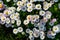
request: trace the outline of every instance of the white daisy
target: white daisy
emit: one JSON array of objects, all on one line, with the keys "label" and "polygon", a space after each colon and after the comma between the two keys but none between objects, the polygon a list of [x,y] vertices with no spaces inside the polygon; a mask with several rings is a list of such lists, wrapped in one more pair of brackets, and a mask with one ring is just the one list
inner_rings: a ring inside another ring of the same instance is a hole
[{"label": "white daisy", "polygon": [[33,32],[33,36],[37,38],[38,36],[39,38],[39,30],[38,32],[37,30]]},{"label": "white daisy", "polygon": [[13,26],[10,24],[5,24],[5,28],[6,26],[7,28]]},{"label": "white daisy", "polygon": [[24,20],[24,25],[28,25],[29,24],[29,20]]},{"label": "white daisy", "polygon": [[22,2],[27,2],[29,0],[22,0]]},{"label": "white daisy", "polygon": [[45,17],[45,18],[50,19],[51,17],[51,15],[47,14]]},{"label": "white daisy", "polygon": [[18,1],[17,4],[17,6],[21,6],[22,5],[22,1]]},{"label": "white daisy", "polygon": [[51,7],[52,5],[52,3],[48,3],[48,7]]},{"label": "white daisy", "polygon": [[1,16],[1,21],[6,21],[6,17],[5,16]]},{"label": "white daisy", "polygon": [[19,26],[21,25],[21,20],[16,20],[16,25]]},{"label": "white daisy", "polygon": [[10,2],[12,0],[6,0],[6,2]]},{"label": "white daisy", "polygon": [[34,0],[30,0],[30,2],[34,2]]},{"label": "white daisy", "polygon": [[13,33],[16,34],[18,33],[18,29],[13,29]]},{"label": "white daisy", "polygon": [[13,2],[17,2],[19,0],[13,0]]},{"label": "white daisy", "polygon": [[30,7],[26,9],[28,10],[26,11],[30,12],[34,9]]},{"label": "white daisy", "polygon": [[11,14],[11,11],[7,10],[4,10],[4,14],[8,16]]},{"label": "white daisy", "polygon": [[26,33],[29,33],[30,31],[30,29],[26,29]]},{"label": "white daisy", "polygon": [[38,13],[42,16],[46,15],[45,14],[45,11],[42,10]]},{"label": "white daisy", "polygon": [[18,13],[21,9],[21,6],[18,6],[17,9]]},{"label": "white daisy", "polygon": [[33,33],[32,29],[31,31],[30,29],[29,34],[32,35]]},{"label": "white daisy", "polygon": [[22,35],[26,34],[24,33],[26,32],[22,32]]},{"label": "white daisy", "polygon": [[45,36],[40,36],[40,39],[43,40],[45,39]]},{"label": "white daisy", "polygon": [[15,20],[13,19],[11,19],[11,23],[14,24],[15,22]]},{"label": "white daisy", "polygon": [[34,40],[34,37],[30,35],[29,38],[30,40]]},{"label": "white daisy", "polygon": [[57,33],[59,32],[59,27],[57,26],[53,26],[53,31]]},{"label": "white daisy", "polygon": [[53,36],[57,35],[56,34],[56,33],[52,31],[51,34]]},{"label": "white daisy", "polygon": [[42,31],[40,31],[39,35],[40,33],[40,37],[41,36],[46,34]]},{"label": "white daisy", "polygon": [[46,5],[44,5],[43,8],[44,10],[48,10],[49,6],[48,8],[48,4]]},{"label": "white daisy", "polygon": [[45,1],[44,0],[43,5],[47,5],[48,3],[49,2]]},{"label": "white daisy", "polygon": [[36,17],[34,18],[39,19],[39,15],[33,15],[33,17]]},{"label": "white daisy", "polygon": [[31,21],[32,15],[28,15],[27,18],[27,20]]},{"label": "white daisy", "polygon": [[22,11],[26,11],[27,9],[27,7],[25,6],[21,8]]},{"label": "white daisy", "polygon": [[49,20],[47,18],[43,17],[43,20],[45,23]]},{"label": "white daisy", "polygon": [[53,0],[54,2],[58,2],[60,0]]},{"label": "white daisy", "polygon": [[15,19],[15,18],[14,14],[11,14],[10,17],[11,19]]},{"label": "white daisy", "polygon": [[23,28],[22,27],[18,27],[18,32],[23,32]]},{"label": "white daisy", "polygon": [[50,22],[49,25],[52,26],[54,25],[54,22]]},{"label": "white daisy", "polygon": [[10,19],[8,18],[6,18],[6,23],[9,24],[10,23]]},{"label": "white daisy", "polygon": [[35,8],[35,9],[40,10],[41,9],[41,5],[39,4],[37,4]]},{"label": "white daisy", "polygon": [[15,12],[16,8],[14,7],[9,7],[8,10],[10,10],[13,14]]},{"label": "white daisy", "polygon": [[30,7],[32,8],[33,4],[30,2],[31,3],[27,3],[27,7],[31,8]]},{"label": "white daisy", "polygon": [[19,19],[19,13],[16,12],[14,15],[14,19],[17,20]]}]

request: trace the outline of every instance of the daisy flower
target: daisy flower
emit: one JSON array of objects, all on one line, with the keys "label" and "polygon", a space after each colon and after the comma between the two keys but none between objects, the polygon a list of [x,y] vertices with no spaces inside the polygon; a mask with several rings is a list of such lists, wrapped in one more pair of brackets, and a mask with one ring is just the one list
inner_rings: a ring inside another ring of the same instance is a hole
[{"label": "daisy flower", "polygon": [[30,29],[26,29],[26,33],[29,33],[30,31]]},{"label": "daisy flower", "polygon": [[5,16],[1,16],[1,21],[6,21],[6,17]]},{"label": "daisy flower", "polygon": [[22,2],[26,3],[28,0],[22,0]]},{"label": "daisy flower", "polygon": [[7,9],[11,11],[11,13],[14,13],[16,9],[15,7],[10,7]]},{"label": "daisy flower", "polygon": [[57,33],[59,32],[59,27],[57,26],[53,26],[52,30]]},{"label": "daisy flower", "polygon": [[52,5],[52,3],[48,3],[48,7],[51,7]]},{"label": "daisy flower", "polygon": [[35,22],[37,23],[41,20],[38,19],[36,19]]},{"label": "daisy flower", "polygon": [[30,0],[30,2],[34,2],[34,0]]},{"label": "daisy flower", "polygon": [[49,2],[45,1],[44,0],[43,5],[47,5],[48,3]]},{"label": "daisy flower", "polygon": [[18,6],[17,9],[18,13],[21,9],[21,6]]},{"label": "daisy flower", "polygon": [[26,11],[27,9],[27,7],[25,6],[21,8],[22,11]]},{"label": "daisy flower", "polygon": [[14,14],[11,14],[10,17],[11,19],[15,19],[15,18]]},{"label": "daisy flower", "polygon": [[44,21],[45,23],[49,20],[47,18],[43,17],[42,21],[43,19],[43,23]]},{"label": "daisy flower", "polygon": [[13,0],[13,2],[17,2],[19,0]]},{"label": "daisy flower", "polygon": [[12,0],[6,0],[6,2],[10,2]]},{"label": "daisy flower", "polygon": [[14,7],[9,7],[8,10],[11,10],[15,11],[17,9]]},{"label": "daisy flower", "polygon": [[34,38],[31,34],[29,37],[30,40],[34,40]]},{"label": "daisy flower", "polygon": [[45,18],[50,19],[51,17],[51,15],[47,14],[45,17]]},{"label": "daisy flower", "polygon": [[3,24],[1,25],[5,24],[5,21],[1,21],[0,19],[0,24]]},{"label": "daisy flower", "polygon": [[23,32],[23,28],[22,27],[18,27],[18,32]]},{"label": "daisy flower", "polygon": [[33,15],[31,19],[31,21],[34,21],[32,22],[36,21],[37,16]]},{"label": "daisy flower", "polygon": [[45,16],[45,11],[42,10],[38,13],[42,16]]},{"label": "daisy flower", "polygon": [[33,36],[37,38],[38,36],[39,38],[39,32],[40,31],[36,30],[33,32]]},{"label": "daisy flower", "polygon": [[34,40],[34,37],[33,36],[29,36],[29,38],[30,40]]},{"label": "daisy flower", "polygon": [[29,20],[24,20],[24,25],[28,25],[29,24]]},{"label": "daisy flower", "polygon": [[16,20],[16,25],[19,26],[21,25],[21,20]]},{"label": "daisy flower", "polygon": [[33,15],[33,17],[36,17],[34,18],[39,19],[39,15]]},{"label": "daisy flower", "polygon": [[30,29],[29,34],[32,35],[33,33],[32,29],[31,31]]},{"label": "daisy flower", "polygon": [[53,36],[57,35],[56,34],[56,33],[52,31],[51,34]]},{"label": "daisy flower", "polygon": [[27,20],[31,21],[32,15],[28,15],[26,18],[27,18]]},{"label": "daisy flower", "polygon": [[39,35],[40,33],[40,36],[42,36],[46,34],[42,31],[40,31]]},{"label": "daisy flower", "polygon": [[26,32],[22,32],[22,35],[26,34],[24,33]]},{"label": "daisy flower", "polygon": [[13,33],[16,34],[18,33],[18,29],[13,29]]},{"label": "daisy flower", "polygon": [[40,10],[41,9],[41,5],[39,4],[38,3],[35,7],[35,9]]},{"label": "daisy flower", "polygon": [[17,6],[21,6],[22,5],[22,1],[18,1],[17,4]]},{"label": "daisy flower", "polygon": [[30,2],[31,3],[27,3],[27,7],[32,8],[33,4]]},{"label": "daisy flower", "polygon": [[48,10],[49,6],[48,8],[48,5],[44,5],[43,8],[44,10]]},{"label": "daisy flower", "polygon": [[5,28],[6,26],[7,28],[13,26],[10,24],[5,24]]},{"label": "daisy flower", "polygon": [[12,12],[8,10],[4,10],[4,14],[7,16],[9,16],[11,13]]},{"label": "daisy flower", "polygon": [[58,2],[60,0],[53,0],[54,2]]},{"label": "daisy flower", "polygon": [[55,24],[52,22],[50,22],[49,25],[52,26]]},{"label": "daisy flower", "polygon": [[34,9],[30,7],[26,9],[28,10],[26,11],[30,12]]},{"label": "daisy flower", "polygon": [[10,22],[10,18],[6,18],[6,21],[5,21],[8,25]]},{"label": "daisy flower", "polygon": [[48,31],[47,34],[48,39],[49,38],[53,38],[51,39],[55,38],[56,33],[53,33],[53,31]]},{"label": "daisy flower", "polygon": [[38,29],[34,28],[33,27],[33,31],[36,31]]},{"label": "daisy flower", "polygon": [[14,24],[15,22],[15,20],[13,19],[11,19],[11,23]]},{"label": "daisy flower", "polygon": [[40,39],[43,40],[45,39],[45,36],[40,36]]},{"label": "daisy flower", "polygon": [[45,26],[43,25],[39,26],[39,28],[40,30],[45,31],[44,28],[45,30]]},{"label": "daisy flower", "polygon": [[14,19],[17,20],[19,19],[19,13],[16,12],[14,15]]}]

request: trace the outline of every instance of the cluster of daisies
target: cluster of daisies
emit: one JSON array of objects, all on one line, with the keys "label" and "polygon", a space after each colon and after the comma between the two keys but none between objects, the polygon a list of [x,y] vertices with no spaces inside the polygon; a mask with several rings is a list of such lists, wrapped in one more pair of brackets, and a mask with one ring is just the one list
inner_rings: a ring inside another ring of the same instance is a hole
[{"label": "cluster of daisies", "polygon": [[[53,24],[58,20],[56,18],[51,19],[51,18],[52,14],[50,11],[47,10],[51,7],[52,7],[52,5],[56,2],[58,2],[58,0],[54,0],[50,1],[51,0],[44,1],[46,0],[25,0],[17,1],[19,0],[14,0],[12,1],[16,4],[13,4],[17,6],[17,8],[15,7],[6,7],[3,2],[2,0],[0,2],[0,11],[3,10],[3,12],[0,12],[0,24],[5,25],[7,27],[13,27],[14,29],[13,28],[13,33],[16,34],[20,32],[20,33],[25,34],[23,33],[29,34],[29,38],[30,40],[34,40],[34,38],[36,38],[40,37],[41,40],[44,40],[46,35],[46,33],[48,38],[53,38],[51,39],[55,38],[55,35],[60,32],[60,24],[56,25]],[[33,27],[32,30],[28,28],[27,28],[24,33],[23,29],[24,31],[23,27],[19,26],[21,25],[20,13],[19,15],[20,10],[28,12],[31,12],[36,9],[37,10],[41,10],[39,11],[39,15],[27,15],[26,19],[23,21],[23,23],[25,26],[29,24],[30,23],[34,25],[34,29]],[[46,24],[49,20],[50,18],[51,20],[50,19],[49,25],[53,27],[54,28],[50,28],[47,33],[46,32],[45,34],[46,28]],[[41,1],[42,2],[42,6],[41,4],[35,4],[32,2],[38,2],[36,1]],[[14,26],[15,25],[19,28],[14,28]],[[12,0],[7,0],[5,1],[9,2]],[[42,18],[40,18],[41,15]],[[49,3],[47,2],[48,1],[49,1]],[[60,4],[58,5],[60,6]],[[59,7],[59,8],[60,8],[60,7]]]}]

